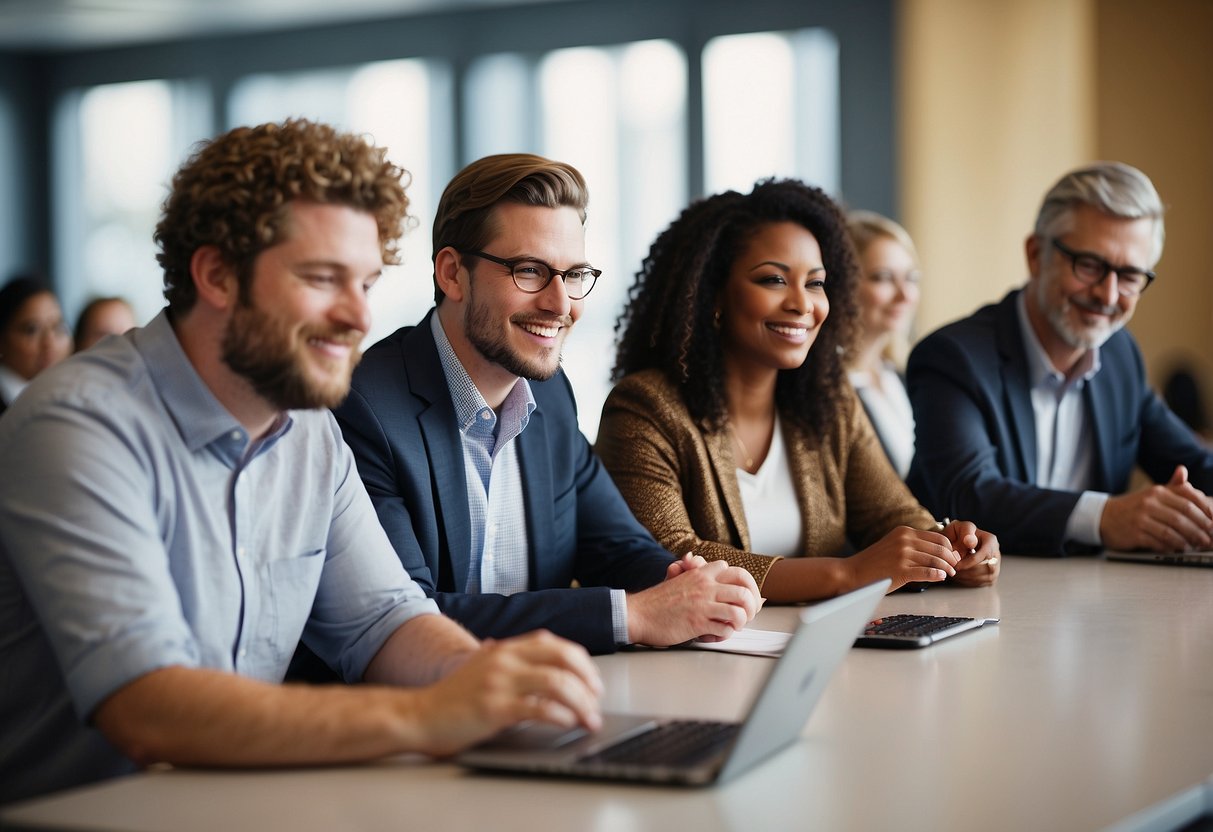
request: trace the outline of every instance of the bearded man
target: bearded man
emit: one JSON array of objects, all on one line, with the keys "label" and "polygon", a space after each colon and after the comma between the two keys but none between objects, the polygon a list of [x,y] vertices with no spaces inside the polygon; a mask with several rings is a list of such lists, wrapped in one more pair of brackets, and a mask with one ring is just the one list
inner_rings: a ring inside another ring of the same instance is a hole
[{"label": "bearded man", "polygon": [[699,637],[724,638],[748,623],[760,603],[756,585],[747,571],[695,557],[675,560],[634,517],[579,429],[571,385],[560,368],[560,350],[601,273],[586,260],[584,226],[588,196],[583,176],[572,166],[528,154],[502,154],[471,163],[449,183],[439,203],[432,232],[436,307],[417,326],[405,327],[370,348],[355,374],[350,396],[335,412],[379,516],[406,569],[444,611],[482,638],[498,638],[540,627],[582,644],[593,653],[608,653],[625,644],[671,645]]},{"label": "bearded man", "polygon": [[[1152,183],[1142,172],[1122,163],[1102,162],[1066,174],[1047,193],[1025,246],[1029,277],[1026,286],[925,338],[911,353],[906,378],[916,422],[916,456],[907,479],[919,500],[938,515],[962,516],[997,534],[1005,552],[1056,555],[1102,547],[1170,552],[1213,547],[1213,456],[1148,386],[1139,347],[1124,327],[1151,283],[1164,246],[1163,205]],[[1133,466],[1140,466],[1155,484],[1126,494]]]},{"label": "bearded man", "polygon": [[[439,610],[402,568],[372,508],[330,411],[345,395],[370,318],[366,292],[395,256],[408,205],[399,168],[361,137],[303,120],[233,130],[205,144],[175,175],[156,233],[168,307],[147,326],[107,340],[38,376],[0,421],[0,668],[0,803],[121,774],[151,763],[238,767],[338,763],[413,751],[443,756],[525,719],[598,728],[601,681],[584,648],[546,633],[483,645]],[[280,685],[299,640],[355,686]]]}]

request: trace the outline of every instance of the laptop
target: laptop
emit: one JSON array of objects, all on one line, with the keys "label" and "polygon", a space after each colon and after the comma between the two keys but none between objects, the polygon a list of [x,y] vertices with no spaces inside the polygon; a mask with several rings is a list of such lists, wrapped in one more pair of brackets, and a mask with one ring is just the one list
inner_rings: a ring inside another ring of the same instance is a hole
[{"label": "laptop", "polygon": [[1114,561],[1156,564],[1213,567],[1213,551],[1201,551],[1166,553],[1130,551],[1104,550],[1107,560]]},{"label": "laptop", "polygon": [[886,579],[801,611],[798,625],[781,657],[773,665],[743,722],[681,720],[606,713],[603,728],[595,733],[532,723],[516,726],[457,756],[455,762],[477,769],[639,782],[687,785],[705,785],[729,780],[796,741],[827,684],[891,584]]}]

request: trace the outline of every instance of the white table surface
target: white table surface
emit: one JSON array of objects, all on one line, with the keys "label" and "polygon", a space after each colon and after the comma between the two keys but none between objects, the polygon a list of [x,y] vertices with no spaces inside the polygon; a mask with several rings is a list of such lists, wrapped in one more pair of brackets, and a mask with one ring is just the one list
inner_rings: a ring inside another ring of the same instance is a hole
[{"label": "white table surface", "polygon": [[[809,722],[801,742],[725,786],[695,790],[481,775],[411,757],[362,766],[268,771],[153,771],[12,806],[0,815],[5,824],[107,830],[392,829],[463,830],[499,829],[654,830],[772,829],[1099,830],[1185,794],[1189,804],[1213,769],[1213,570],[1113,563],[1091,558],[1039,559],[1005,557],[999,587],[977,590],[943,588],[885,598],[879,613],[918,612],[1002,618],[1002,624],[916,651],[851,650]],[[740,719],[771,659],[695,651],[625,652],[597,659],[607,686],[605,705],[611,710]],[[762,610],[755,626],[790,630],[797,610],[779,607]]]}]

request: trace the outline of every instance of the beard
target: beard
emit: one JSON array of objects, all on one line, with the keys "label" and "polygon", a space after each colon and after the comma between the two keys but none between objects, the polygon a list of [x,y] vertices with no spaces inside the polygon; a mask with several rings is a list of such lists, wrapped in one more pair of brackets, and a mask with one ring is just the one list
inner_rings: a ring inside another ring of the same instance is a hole
[{"label": "beard", "polygon": [[337,374],[318,379],[309,376],[305,354],[308,340],[315,337],[356,345],[364,334],[356,330],[313,327],[298,329],[298,343],[293,342],[292,327],[278,318],[242,300],[236,306],[223,334],[221,359],[235,372],[248,380],[256,392],[279,410],[329,408],[337,407],[348,394],[352,372],[362,354],[355,349],[345,367]]},{"label": "beard", "polygon": [[[1106,307],[1096,302],[1064,297],[1060,303],[1052,303],[1048,294],[1051,286],[1042,281],[1039,285],[1037,299],[1038,303],[1045,313],[1048,320],[1059,337],[1073,349],[1089,350],[1099,348],[1114,334],[1126,325],[1128,318],[1118,306]],[[1086,310],[1110,316],[1106,321],[1093,326],[1083,326],[1075,323],[1071,313],[1075,310]]]},{"label": "beard", "polygon": [[487,305],[477,302],[474,291],[470,291],[468,305],[465,315],[464,330],[469,341],[484,358],[500,366],[511,374],[530,380],[545,381],[553,377],[560,367],[561,357],[559,346],[541,350],[538,356],[531,358],[522,355],[509,344],[510,324],[530,322],[538,324],[563,326],[560,344],[563,340],[563,334],[574,323],[569,316],[545,316],[517,313],[510,317],[504,330],[498,330],[500,320]]}]

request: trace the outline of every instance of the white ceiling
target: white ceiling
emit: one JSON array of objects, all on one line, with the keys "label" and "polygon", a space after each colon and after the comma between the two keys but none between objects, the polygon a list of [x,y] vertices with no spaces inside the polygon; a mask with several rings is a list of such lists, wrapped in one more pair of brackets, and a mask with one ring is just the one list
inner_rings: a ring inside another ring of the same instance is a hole
[{"label": "white ceiling", "polygon": [[0,50],[65,50],[128,45],[189,36],[284,29],[299,26],[389,17],[432,11],[474,7],[515,5],[556,0],[0,0]]}]

